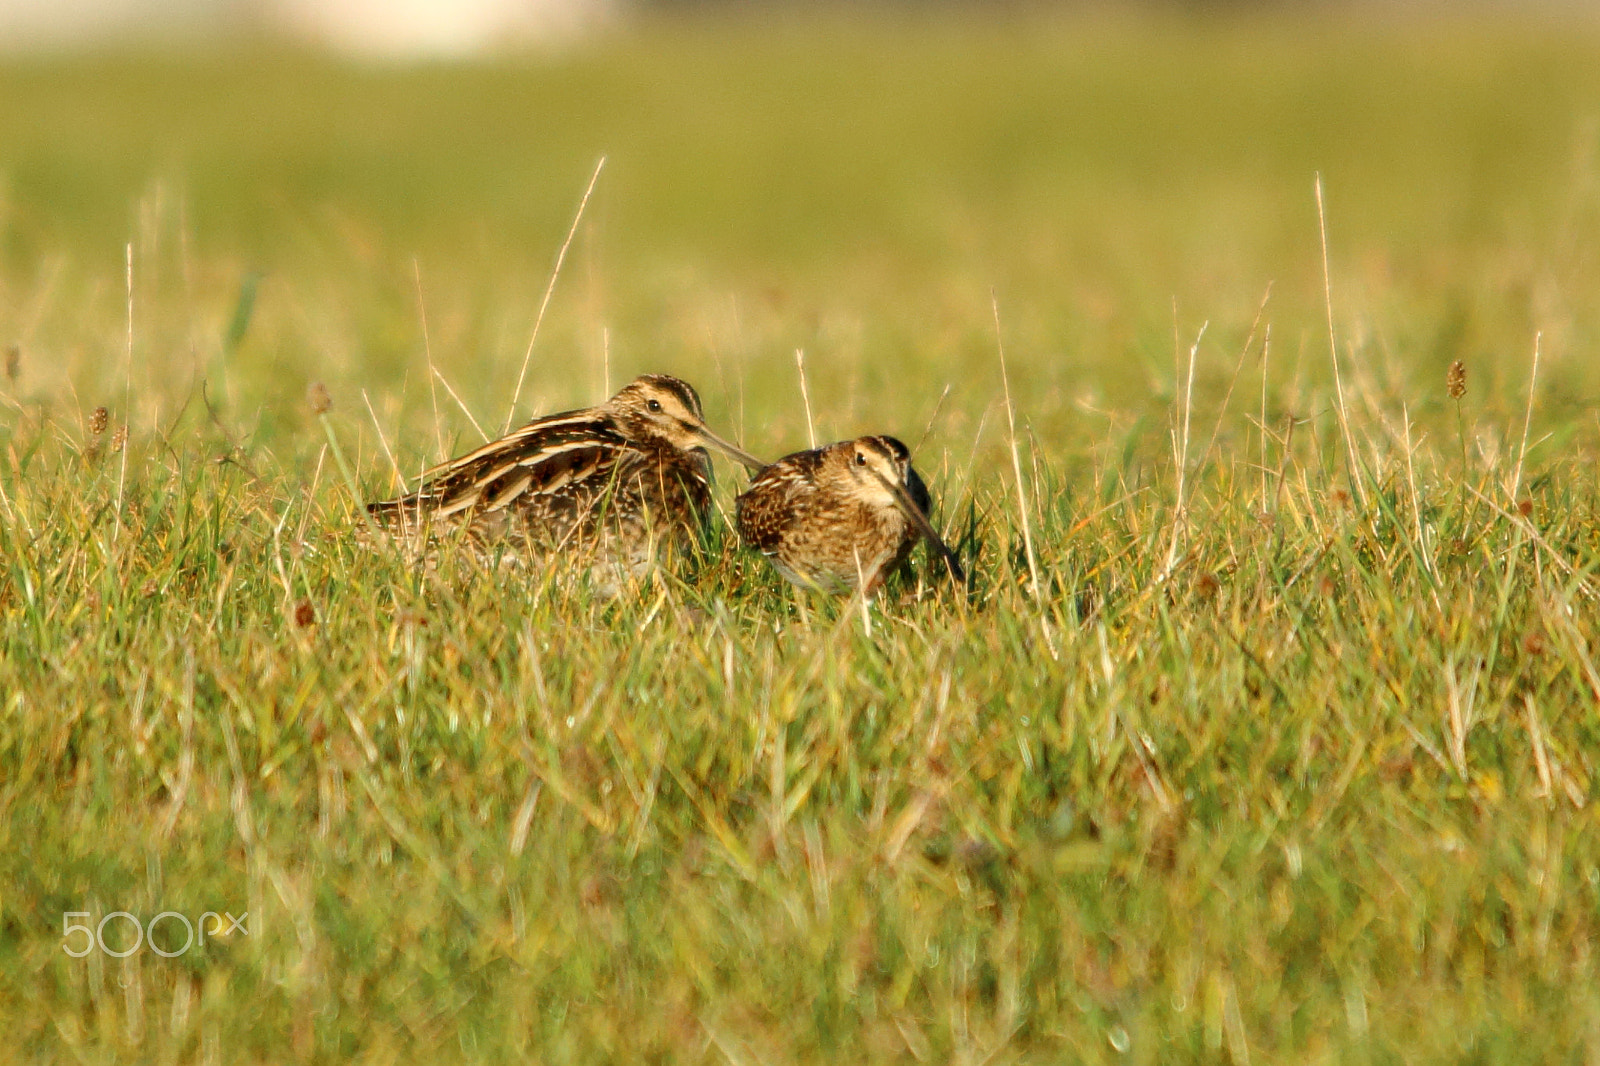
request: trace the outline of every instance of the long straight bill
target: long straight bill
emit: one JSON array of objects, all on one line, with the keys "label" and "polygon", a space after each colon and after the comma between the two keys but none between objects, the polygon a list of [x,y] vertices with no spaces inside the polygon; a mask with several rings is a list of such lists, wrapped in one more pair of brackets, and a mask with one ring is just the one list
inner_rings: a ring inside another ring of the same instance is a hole
[{"label": "long straight bill", "polygon": [[718,436],[704,427],[696,427],[696,433],[705,442],[754,472],[764,469],[767,465],[752,455]]},{"label": "long straight bill", "polygon": [[889,489],[900,509],[909,518],[929,544],[941,555],[954,579],[959,582],[965,582],[965,576],[956,556],[931,525],[926,516],[911,498],[903,486],[884,477],[874,471],[875,476]]}]

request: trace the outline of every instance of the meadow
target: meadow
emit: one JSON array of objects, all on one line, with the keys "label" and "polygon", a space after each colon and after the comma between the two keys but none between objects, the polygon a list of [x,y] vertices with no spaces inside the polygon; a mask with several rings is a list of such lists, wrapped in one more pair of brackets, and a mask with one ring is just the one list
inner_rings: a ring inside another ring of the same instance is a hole
[{"label": "meadow", "polygon": [[[654,17],[562,48],[475,65],[359,66],[271,46],[6,59],[0,70],[0,1056],[15,1062],[1600,1062],[1600,618],[1600,25],[1548,19],[1007,12],[995,17],[833,14]],[[355,540],[356,504],[532,415],[592,403],[647,370],[694,382],[713,427],[764,457],[863,432],[891,432],[910,444],[971,583],[939,581],[923,552],[870,610],[795,593],[736,544],[725,519],[742,474],[719,466],[719,516],[700,557],[615,601],[553,579],[424,568]]]}]

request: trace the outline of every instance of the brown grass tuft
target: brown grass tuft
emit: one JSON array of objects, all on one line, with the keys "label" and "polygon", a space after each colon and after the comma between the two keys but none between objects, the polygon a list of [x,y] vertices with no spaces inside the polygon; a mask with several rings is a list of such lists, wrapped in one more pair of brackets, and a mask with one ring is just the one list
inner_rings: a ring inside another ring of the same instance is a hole
[{"label": "brown grass tuft", "polygon": [[330,393],[322,382],[318,381],[310,384],[307,390],[307,401],[313,414],[319,416],[327,413],[331,410],[332,404]]}]

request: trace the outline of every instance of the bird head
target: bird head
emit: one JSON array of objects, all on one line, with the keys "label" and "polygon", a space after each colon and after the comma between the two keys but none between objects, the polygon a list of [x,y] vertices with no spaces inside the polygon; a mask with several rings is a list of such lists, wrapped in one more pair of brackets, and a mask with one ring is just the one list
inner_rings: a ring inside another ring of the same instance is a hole
[{"label": "bird head", "polygon": [[866,436],[831,446],[829,450],[832,464],[843,469],[834,476],[847,480],[853,495],[875,506],[894,506],[942,557],[957,580],[965,579],[955,555],[933,528],[928,517],[930,499],[926,486],[912,465],[908,448],[898,439],[887,436]]},{"label": "bird head", "polygon": [[666,375],[642,375],[624,387],[605,404],[630,438],[637,440],[651,440],[665,444],[679,451],[689,451],[710,446],[754,471],[765,465],[753,456],[715,434],[705,425],[700,400],[695,390],[682,380]]}]

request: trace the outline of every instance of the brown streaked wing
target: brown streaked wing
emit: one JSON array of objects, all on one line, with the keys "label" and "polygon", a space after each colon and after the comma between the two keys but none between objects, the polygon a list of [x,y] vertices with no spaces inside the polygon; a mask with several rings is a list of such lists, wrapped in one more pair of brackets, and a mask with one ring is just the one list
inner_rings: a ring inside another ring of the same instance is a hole
[{"label": "brown streaked wing", "polygon": [[768,555],[777,549],[797,499],[807,495],[821,461],[821,451],[807,451],[790,455],[771,464],[757,475],[748,490],[737,499],[737,518],[740,534],[749,545]]},{"label": "brown streaked wing", "polygon": [[605,429],[608,424],[595,408],[583,408],[534,419],[506,435],[487,442],[470,452],[450,459],[422,471],[419,477],[425,486],[436,482],[452,472],[481,460],[508,452],[531,440],[535,441],[563,436],[573,430],[593,432],[595,428]]},{"label": "brown streaked wing", "polygon": [[619,448],[591,443],[573,444],[561,449],[542,453],[532,461],[520,461],[507,468],[498,468],[492,476],[484,479],[479,496],[483,510],[499,510],[527,497],[553,496],[575,483],[607,480],[607,471],[616,466],[620,452]]},{"label": "brown streaked wing", "polygon": [[419,506],[433,510],[436,517],[445,517],[480,505],[493,511],[511,506],[519,499],[555,493],[577,480],[606,475],[628,444],[606,421],[581,411],[583,417],[559,416],[533,423],[508,436],[439,467],[417,492],[373,507]]}]

